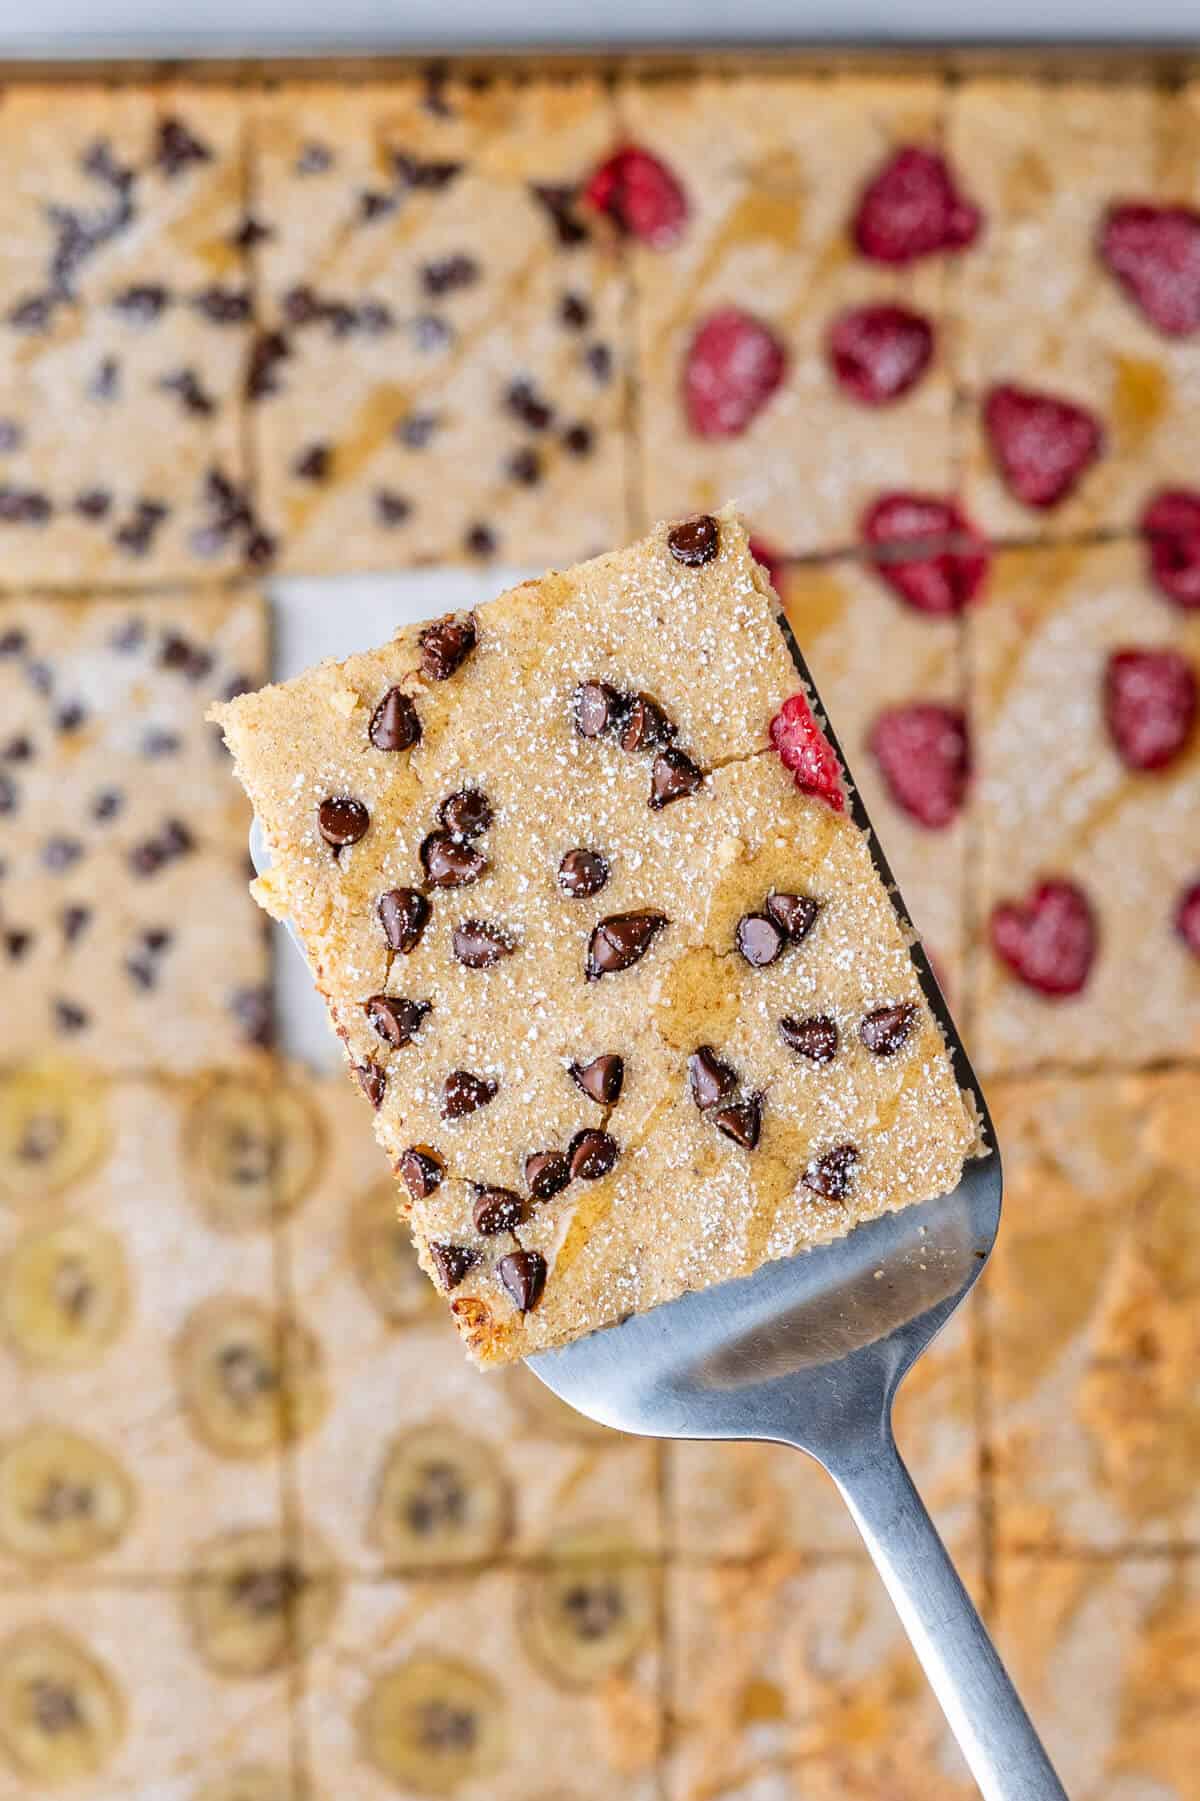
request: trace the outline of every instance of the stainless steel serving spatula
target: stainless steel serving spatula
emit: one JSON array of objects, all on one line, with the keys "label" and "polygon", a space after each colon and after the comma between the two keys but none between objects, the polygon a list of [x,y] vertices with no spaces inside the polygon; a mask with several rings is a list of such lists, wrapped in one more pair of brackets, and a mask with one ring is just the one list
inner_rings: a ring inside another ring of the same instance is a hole
[{"label": "stainless steel serving spatula", "polygon": [[[967,1163],[953,1193],[858,1227],[843,1239],[664,1305],[529,1360],[529,1366],[560,1398],[596,1422],[630,1433],[658,1437],[769,1441],[793,1446],[815,1458],[834,1478],[986,1801],[1066,1801],[1060,1782],[896,1448],[890,1416],[899,1384],[981,1275],[1000,1223],[1002,1165],[985,1103],[943,997],[919,945],[914,952],[923,989],[951,1049],[959,1082],[978,1099],[988,1153]],[[905,922],[907,914],[857,794],[851,798],[855,820],[868,834],[877,866]],[[786,625],[790,653],[810,690],[812,678]],[[266,866],[257,826],[250,839],[256,869]]]}]

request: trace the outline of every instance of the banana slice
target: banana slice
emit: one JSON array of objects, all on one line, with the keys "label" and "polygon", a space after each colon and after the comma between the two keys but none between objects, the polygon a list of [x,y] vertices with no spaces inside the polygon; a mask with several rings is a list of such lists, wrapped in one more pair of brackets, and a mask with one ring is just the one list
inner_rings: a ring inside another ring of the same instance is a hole
[{"label": "banana slice", "polygon": [[535,1435],[573,1442],[614,1446],[628,1437],[590,1419],[565,1403],[522,1362],[496,1373],[495,1380],[504,1382],[508,1398]]},{"label": "banana slice", "polygon": [[92,1439],[52,1424],[38,1424],[0,1444],[0,1545],[14,1557],[31,1564],[79,1563],[100,1555],[121,1541],[130,1528],[136,1507],[136,1491],[132,1480],[108,1450]]},{"label": "banana slice", "polygon": [[268,1085],[245,1075],[216,1075],[207,1079],[192,1105],[184,1126],[184,1144],[190,1191],[196,1204],[217,1230],[236,1233],[260,1229],[289,1217],[307,1196],[317,1179],[323,1150],[321,1121],[309,1100],[296,1086]]},{"label": "banana slice", "polygon": [[71,1219],[47,1230],[31,1230],[20,1237],[0,1269],[0,1331],[21,1357],[36,1366],[62,1368],[93,1364],[124,1327],[131,1310],[130,1281],[121,1242],[112,1232],[81,1219]]},{"label": "banana slice", "polygon": [[363,1289],[387,1324],[403,1328],[442,1312],[438,1295],[419,1265],[408,1228],[399,1216],[397,1190],[386,1178],[361,1193],[351,1208],[348,1226],[349,1250],[353,1268]]},{"label": "banana slice", "polygon": [[301,1775],[287,1769],[255,1763],[241,1766],[202,1786],[192,1797],[192,1801],[310,1801],[311,1789]]},{"label": "banana slice", "polygon": [[202,1548],[180,1598],[199,1658],[220,1675],[254,1678],[280,1669],[318,1643],[330,1628],[340,1600],[340,1580],[326,1564],[319,1575],[300,1569],[285,1545],[282,1533],[272,1527],[229,1531]]},{"label": "banana slice", "polygon": [[329,1396],[320,1346],[314,1335],[294,1319],[282,1321],[272,1309],[248,1297],[218,1296],[205,1301],[190,1314],[173,1346],[176,1380],[187,1417],[194,1434],[219,1456],[246,1460],[274,1454],[285,1439],[297,1439],[316,1428],[328,1410]]},{"label": "banana slice", "polygon": [[511,1535],[513,1512],[510,1485],[489,1445],[454,1428],[431,1425],[402,1433],[389,1445],[377,1480],[368,1529],[370,1539],[389,1566],[427,1569],[481,1563],[499,1553]]},{"label": "banana slice", "polygon": [[0,1757],[33,1786],[34,1793],[100,1774],[110,1764],[126,1732],[126,1707],[123,1695],[109,1671],[78,1638],[46,1622],[19,1629],[0,1643]]},{"label": "banana slice", "polygon": [[428,1655],[416,1655],[378,1676],[358,1711],[356,1724],[361,1755],[403,1792],[448,1797],[500,1767],[505,1757],[508,1728],[503,1694],[490,1675],[465,1663]]},{"label": "banana slice", "polygon": [[650,1637],[657,1615],[658,1601],[654,1571],[606,1531],[575,1532],[552,1547],[549,1562],[527,1576],[518,1603],[518,1623],[530,1657],[555,1684],[569,1690],[592,1685],[627,1665]]},{"label": "banana slice", "polygon": [[48,1196],[58,1193],[102,1165],[112,1145],[105,1080],[64,1066],[29,1069],[0,1077],[0,1197],[19,1205],[40,1206]]}]

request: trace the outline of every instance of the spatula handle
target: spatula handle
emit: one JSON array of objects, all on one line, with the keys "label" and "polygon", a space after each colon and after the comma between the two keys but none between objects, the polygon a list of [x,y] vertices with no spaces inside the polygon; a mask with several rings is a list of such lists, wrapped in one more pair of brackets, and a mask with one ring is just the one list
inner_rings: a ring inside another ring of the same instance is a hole
[{"label": "spatula handle", "polygon": [[879,1438],[865,1444],[852,1444],[827,1463],[882,1578],[985,1801],[1066,1801],[1065,1793],[1044,1748],[896,1448],[889,1425],[884,1425]]}]

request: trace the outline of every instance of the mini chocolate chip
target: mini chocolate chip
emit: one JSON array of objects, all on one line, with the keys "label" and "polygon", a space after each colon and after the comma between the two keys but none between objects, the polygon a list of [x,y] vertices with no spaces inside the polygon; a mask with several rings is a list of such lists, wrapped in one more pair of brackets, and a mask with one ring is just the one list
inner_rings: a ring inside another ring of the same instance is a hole
[{"label": "mini chocolate chip", "polygon": [[820,903],[808,896],[786,893],[771,893],[765,903],[766,911],[786,935],[790,942],[799,943],[808,935],[820,911]]},{"label": "mini chocolate chip", "polygon": [[101,360],[87,390],[89,397],[102,402],[115,399],[120,386],[120,364],[115,357],[109,356]]},{"label": "mini chocolate chip", "polygon": [[638,693],[629,704],[619,738],[621,748],[627,752],[634,753],[669,744],[676,736],[677,728],[658,704],[645,694]]},{"label": "mini chocolate chip", "polygon": [[648,804],[652,810],[658,810],[693,793],[704,785],[704,772],[677,746],[667,746],[656,755],[652,768],[651,791]]},{"label": "mini chocolate chip", "polygon": [[490,967],[512,954],[516,948],[515,942],[502,928],[477,919],[469,919],[454,927],[452,933],[452,945],[456,959],[466,967],[476,969]]},{"label": "mini chocolate chip", "polygon": [[605,886],[610,872],[608,862],[600,852],[583,847],[578,847],[567,852],[561,860],[557,874],[558,885],[563,892],[573,898],[585,898],[596,894]]},{"label": "mini chocolate chip", "polygon": [[489,827],[493,817],[491,805],[485,793],[480,789],[464,788],[448,796],[439,804],[437,816],[442,825],[458,840],[470,840]]},{"label": "mini chocolate chip", "polygon": [[552,224],[559,247],[565,249],[575,248],[588,240],[589,234],[587,227],[576,215],[574,210],[578,192],[573,186],[530,183],[530,193],[544,208]]},{"label": "mini chocolate chip", "polygon": [[5,773],[0,773],[0,815],[11,814],[17,810],[19,793],[17,785],[10,776]]},{"label": "mini chocolate chip", "polygon": [[370,824],[370,816],[365,806],[356,799],[346,796],[331,796],[322,801],[318,810],[318,824],[321,835],[333,848],[340,848],[358,842],[366,833]]},{"label": "mini chocolate chip", "polygon": [[262,331],[257,333],[251,345],[247,361],[244,388],[247,399],[257,401],[280,392],[279,365],[292,356],[292,350],[285,336],[279,331]]},{"label": "mini chocolate chip", "polygon": [[618,1101],[623,1085],[624,1067],[623,1060],[619,1054],[611,1053],[598,1056],[585,1065],[573,1061],[569,1067],[570,1074],[578,1086],[587,1096],[600,1105],[611,1106]]},{"label": "mini chocolate chip", "polygon": [[72,504],[75,511],[79,516],[91,520],[98,520],[106,517],[111,510],[113,503],[113,496],[108,490],[98,488],[83,491],[76,495]]},{"label": "mini chocolate chip", "polygon": [[69,944],[75,942],[82,934],[90,922],[92,915],[90,908],[80,905],[73,905],[63,909],[60,915],[60,925],[65,942]]},{"label": "mini chocolate chip", "polygon": [[538,453],[530,447],[520,447],[509,457],[507,464],[507,473],[510,479],[523,486],[535,486],[541,478],[541,463]]},{"label": "mini chocolate chip", "polygon": [[471,1213],[476,1230],[486,1237],[514,1231],[521,1223],[525,1212],[523,1199],[512,1190],[500,1187],[478,1189]]},{"label": "mini chocolate chip", "polygon": [[304,145],[293,165],[294,174],[303,176],[324,173],[333,165],[334,157],[333,152],[323,144],[311,140]]},{"label": "mini chocolate chip", "polygon": [[392,162],[397,181],[403,186],[435,192],[447,188],[460,174],[463,168],[463,162],[452,160],[423,160],[410,152],[397,150],[392,152]]},{"label": "mini chocolate chip", "polygon": [[245,289],[225,288],[213,283],[207,288],[196,293],[190,299],[191,308],[211,323],[222,326],[249,322],[252,315],[250,295]]},{"label": "mini chocolate chip", "polygon": [[60,999],[54,1002],[55,1018],[60,1029],[68,1033],[82,1030],[89,1022],[89,1016],[85,1010],[74,1003]]},{"label": "mini chocolate chip", "polygon": [[6,952],[11,960],[18,961],[26,954],[33,941],[33,934],[27,930],[9,929],[4,932],[4,941]]},{"label": "mini chocolate chip", "polygon": [[441,1241],[430,1241],[429,1252],[444,1291],[450,1292],[459,1286],[467,1274],[480,1260],[480,1253],[472,1248]]},{"label": "mini chocolate chip", "polygon": [[7,628],[0,636],[0,657],[8,658],[23,655],[27,648],[27,638],[25,632],[19,628]]},{"label": "mini chocolate chip", "polygon": [[437,831],[429,834],[421,844],[419,852],[420,861],[430,883],[437,888],[450,888],[474,884],[488,867],[486,858],[472,845],[459,841],[446,831]]},{"label": "mini chocolate chip", "polygon": [[430,680],[443,681],[452,676],[475,647],[477,640],[477,623],[473,613],[460,618],[449,615],[424,628],[419,635],[422,673]]},{"label": "mini chocolate chip", "polygon": [[839,1033],[835,1022],[831,1017],[822,1015],[798,1020],[792,1017],[783,1017],[779,1023],[780,1036],[792,1050],[816,1063],[827,1063],[835,1057],[839,1042]]},{"label": "mini chocolate chip", "polygon": [[418,350],[428,354],[447,346],[452,342],[455,334],[453,329],[448,322],[431,313],[423,313],[414,317],[409,324],[410,333]]},{"label": "mini chocolate chip", "polygon": [[0,453],[10,453],[20,448],[24,435],[23,430],[17,420],[3,416],[0,420]]},{"label": "mini chocolate chip", "polygon": [[[243,1042],[267,1049],[273,1045],[275,1034],[275,1023],[272,993],[267,985],[255,985],[236,989],[230,996],[228,1008],[239,1026]],[[169,934],[147,933],[145,937],[148,949],[156,953],[164,946],[151,942],[155,938],[169,939]]]},{"label": "mini chocolate chip", "polygon": [[162,391],[177,395],[185,411],[196,416],[205,417],[211,416],[216,410],[215,402],[205,390],[192,368],[186,368],[161,376],[157,385]]},{"label": "mini chocolate chip", "polygon": [[417,890],[406,886],[384,892],[378,903],[377,912],[387,943],[391,949],[402,954],[410,954],[420,942],[429,919],[431,910],[428,900]]},{"label": "mini chocolate chip", "polygon": [[803,1177],[803,1185],[825,1198],[841,1199],[850,1191],[859,1155],[856,1145],[845,1142],[810,1162]]},{"label": "mini chocolate chip", "polygon": [[675,560],[689,567],[703,566],[717,556],[719,548],[719,527],[716,519],[705,513],[671,527],[667,539],[668,547]]},{"label": "mini chocolate chip", "polygon": [[862,1020],[859,1029],[859,1036],[866,1049],[878,1056],[891,1056],[901,1048],[909,1036],[916,1014],[916,1007],[909,1002],[876,1008]]},{"label": "mini chocolate chip", "polygon": [[56,729],[64,733],[76,731],[83,725],[87,717],[86,710],[81,702],[73,701],[64,704],[58,711],[55,718]]},{"label": "mini chocolate chip", "polygon": [[411,449],[422,449],[428,446],[440,421],[439,415],[432,412],[414,412],[399,422],[394,429],[393,435],[398,442]]},{"label": "mini chocolate chip", "polygon": [[94,797],[91,807],[91,817],[98,822],[110,820],[119,814],[124,804],[124,796],[117,790],[102,790]]},{"label": "mini chocolate chip", "polygon": [[753,967],[763,967],[775,961],[782,951],[786,935],[777,923],[765,914],[751,912],[739,920],[735,935],[737,948],[745,961]]},{"label": "mini chocolate chip", "polygon": [[450,1073],[443,1081],[441,1095],[441,1116],[448,1120],[461,1118],[490,1103],[498,1093],[498,1082],[461,1069]]},{"label": "mini chocolate chip", "polygon": [[158,284],[135,284],[122,291],[112,302],[113,308],[131,321],[139,324],[154,322],[168,305],[169,297],[166,289]]},{"label": "mini chocolate chip", "polygon": [[589,981],[633,967],[645,955],[658,932],[669,923],[665,915],[654,912],[631,912],[611,916],[601,921],[594,929],[589,939],[586,962],[586,974]]},{"label": "mini chocolate chip", "polygon": [[388,528],[393,528],[403,524],[410,518],[413,510],[411,500],[406,496],[396,491],[388,489],[377,489],[374,495],[374,505],[376,516],[380,524]]},{"label": "mini chocolate chip", "polygon": [[569,1160],[563,1153],[551,1150],[533,1153],[526,1157],[524,1164],[524,1175],[532,1197],[537,1200],[547,1200],[561,1192],[571,1181],[571,1169]]},{"label": "mini chocolate chip", "polygon": [[426,292],[436,297],[474,285],[479,281],[481,273],[480,265],[475,258],[460,251],[424,265],[421,271],[421,279]]},{"label": "mini chocolate chip", "polygon": [[759,1141],[762,1118],[762,1096],[754,1095],[742,1101],[720,1107],[709,1116],[719,1132],[746,1150],[754,1149]]},{"label": "mini chocolate chip", "polygon": [[572,697],[572,712],[576,731],[584,738],[595,739],[623,725],[628,702],[618,691],[608,684],[600,681],[588,681],[577,685]]},{"label": "mini chocolate chip", "polygon": [[382,1103],[386,1089],[386,1073],[378,1064],[368,1061],[355,1067],[354,1073],[364,1094],[374,1110],[378,1110]]},{"label": "mini chocolate chip", "polygon": [[160,120],[152,160],[168,179],[173,179],[192,163],[212,161],[213,151],[192,133],[178,118],[168,117]]},{"label": "mini chocolate chip", "polygon": [[421,725],[413,700],[398,687],[394,686],[385,693],[372,715],[369,726],[369,740],[376,749],[387,752],[396,752],[409,749],[419,741],[421,736]]},{"label": "mini chocolate chip", "polygon": [[492,556],[498,547],[494,532],[484,523],[476,522],[470,526],[464,537],[464,546],[470,554],[483,558]]},{"label": "mini chocolate chip", "polygon": [[359,195],[359,218],[364,223],[372,222],[394,211],[399,204],[398,195],[379,190],[362,190]]},{"label": "mini chocolate chip", "polygon": [[230,236],[229,241],[233,247],[242,250],[249,250],[274,237],[274,230],[248,213]]},{"label": "mini chocolate chip", "polygon": [[181,747],[181,739],[176,733],[160,728],[150,728],[142,736],[142,753],[149,758],[160,758],[178,753]]},{"label": "mini chocolate chip", "polygon": [[430,1009],[430,1004],[379,993],[369,998],[364,1004],[364,1010],[377,1035],[394,1049],[409,1043],[419,1030]]},{"label": "mini chocolate chip", "polygon": [[619,1154],[619,1148],[616,1142],[608,1133],[593,1129],[584,1129],[572,1138],[567,1151],[572,1179],[595,1180],[607,1175],[615,1165]]},{"label": "mini chocolate chip", "polygon": [[326,480],[330,474],[332,462],[332,454],[330,446],[324,443],[315,443],[304,450],[293,460],[292,471],[300,479],[318,482]]},{"label": "mini chocolate chip", "polygon": [[521,1250],[504,1255],[499,1261],[498,1270],[502,1283],[519,1311],[524,1314],[532,1310],[540,1299],[545,1287],[547,1267],[544,1257],[536,1251]]},{"label": "mini chocolate chip", "polygon": [[591,374],[600,383],[607,383],[612,374],[613,360],[612,351],[606,343],[597,342],[589,346],[585,354],[585,363]]},{"label": "mini chocolate chip", "polygon": [[562,438],[563,445],[569,454],[578,457],[589,455],[594,447],[594,434],[590,426],[581,421],[573,424],[564,431]]},{"label": "mini chocolate chip", "polygon": [[413,1200],[427,1199],[439,1188],[444,1178],[445,1170],[441,1159],[427,1147],[411,1146],[403,1154],[399,1163],[399,1173]]},{"label": "mini chocolate chip", "polygon": [[18,734],[8,741],[0,753],[0,757],[7,761],[20,763],[30,761],[34,755],[32,741],[24,734]]},{"label": "mini chocolate chip", "polygon": [[510,385],[505,398],[506,407],[524,424],[532,430],[538,431],[547,429],[553,420],[553,409],[537,393],[532,383],[526,379],[520,379]]},{"label": "mini chocolate chip", "polygon": [[84,847],[79,840],[63,836],[56,836],[48,839],[42,850],[42,861],[46,868],[56,872],[66,870],[79,860],[84,854]]},{"label": "mini chocolate chip", "polygon": [[210,673],[213,662],[213,654],[176,632],[167,632],[163,637],[158,656],[159,665],[163,668],[180,672],[193,681],[200,681]]},{"label": "mini chocolate chip", "polygon": [[11,486],[0,486],[0,523],[11,524],[45,524],[51,516],[52,508],[49,498],[37,490],[16,488]]},{"label": "mini chocolate chip", "polygon": [[562,323],[572,329],[583,329],[591,319],[591,309],[587,300],[575,292],[565,292],[560,299],[559,316]]},{"label": "mini chocolate chip", "polygon": [[701,1045],[688,1058],[689,1083],[693,1099],[698,1109],[705,1112],[722,1100],[737,1087],[737,1075],[733,1068],[718,1057],[711,1045]]}]

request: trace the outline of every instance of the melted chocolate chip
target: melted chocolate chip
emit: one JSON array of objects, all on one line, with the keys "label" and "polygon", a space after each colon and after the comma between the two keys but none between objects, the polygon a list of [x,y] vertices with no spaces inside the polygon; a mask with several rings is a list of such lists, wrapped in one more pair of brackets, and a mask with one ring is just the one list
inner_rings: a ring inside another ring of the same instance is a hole
[{"label": "melted chocolate chip", "polygon": [[322,482],[328,479],[332,464],[332,454],[330,446],[324,443],[316,443],[301,452],[293,461],[291,472],[300,479],[316,482]]},{"label": "melted chocolate chip", "polygon": [[585,1065],[573,1061],[569,1067],[570,1074],[580,1089],[591,1099],[601,1105],[610,1106],[616,1103],[622,1090],[624,1071],[623,1060],[619,1054],[611,1053],[598,1056]]},{"label": "melted chocolate chip", "polygon": [[392,489],[376,489],[373,499],[376,517],[380,524],[387,528],[394,528],[406,523],[411,516],[413,510],[412,501],[405,495]]},{"label": "melted chocolate chip", "polygon": [[619,1154],[619,1148],[616,1142],[608,1133],[593,1129],[586,1129],[576,1134],[569,1144],[567,1153],[572,1179],[595,1180],[607,1175],[615,1165]]},{"label": "melted chocolate chip", "polygon": [[412,153],[404,151],[393,151],[392,156],[393,167],[397,181],[403,186],[433,192],[444,190],[461,174],[463,162],[455,160],[423,160]]},{"label": "melted chocolate chip", "polygon": [[477,640],[477,624],[473,613],[460,618],[449,615],[424,628],[419,636],[422,673],[431,681],[444,681],[452,676],[475,647]]},{"label": "melted chocolate chip", "polygon": [[754,1095],[740,1102],[721,1106],[710,1114],[711,1121],[722,1134],[746,1150],[754,1149],[759,1141],[762,1118],[762,1096]]},{"label": "melted chocolate chip", "polygon": [[444,1166],[439,1157],[429,1149],[413,1145],[403,1153],[399,1163],[399,1173],[413,1199],[420,1200],[428,1198],[440,1187],[445,1173]]},{"label": "melted chocolate chip", "polygon": [[701,1045],[688,1058],[689,1083],[693,1099],[698,1109],[705,1112],[722,1100],[737,1087],[737,1075],[733,1068],[718,1057],[710,1045]]},{"label": "melted chocolate chip", "polygon": [[174,179],[192,164],[211,161],[213,154],[210,148],[194,135],[177,117],[166,117],[159,123],[152,160],[167,179]]},{"label": "melted chocolate chip", "polygon": [[753,967],[764,967],[775,961],[782,951],[785,941],[785,934],[772,918],[763,913],[750,913],[739,919],[735,935],[736,946],[745,961]]},{"label": "melted chocolate chip", "polygon": [[38,490],[17,488],[10,486],[0,486],[0,524],[45,524],[51,516],[52,508],[49,498]]},{"label": "melted chocolate chip", "polygon": [[461,1118],[490,1103],[498,1093],[498,1082],[465,1070],[455,1070],[444,1079],[441,1094],[441,1114],[444,1119],[451,1120]]},{"label": "melted chocolate chip", "polygon": [[607,683],[588,681],[577,685],[572,697],[572,712],[576,731],[584,738],[595,739],[622,726],[625,717],[627,704],[625,697]]},{"label": "melted chocolate chip", "polygon": [[441,1241],[431,1241],[429,1245],[430,1256],[444,1291],[450,1292],[459,1286],[467,1274],[480,1260],[479,1252],[469,1247]]},{"label": "melted chocolate chip", "polygon": [[359,842],[370,826],[370,817],[366,807],[356,799],[346,796],[332,796],[322,800],[318,810],[318,824],[321,835],[332,847],[339,848]]},{"label": "melted chocolate chip", "polygon": [[417,890],[406,886],[384,892],[378,903],[377,912],[387,943],[392,950],[402,954],[410,954],[420,942],[429,919],[431,910],[428,900]]},{"label": "melted chocolate chip", "polygon": [[398,687],[393,686],[385,694],[372,714],[368,735],[371,744],[380,751],[395,752],[409,749],[419,741],[421,736],[421,724],[413,701]]},{"label": "melted chocolate chip", "polygon": [[185,412],[202,417],[212,416],[216,409],[215,402],[202,386],[194,370],[184,368],[164,375],[159,379],[158,387],[165,392],[175,394],[179,399]]},{"label": "melted chocolate chip", "polygon": [[610,916],[602,921],[594,928],[589,940],[586,962],[586,973],[588,981],[597,980],[605,975],[625,970],[638,963],[648,950],[655,937],[668,923],[666,916],[653,912],[632,912]]},{"label": "melted chocolate chip", "polygon": [[682,751],[674,746],[667,746],[656,755],[652,769],[649,805],[652,810],[658,810],[697,791],[704,783],[704,772]]},{"label": "melted chocolate chip", "polygon": [[605,885],[609,876],[609,865],[601,853],[584,847],[569,850],[561,860],[557,874],[558,885],[565,894],[573,898],[586,898],[599,892]]},{"label": "melted chocolate chip", "polygon": [[363,1092],[374,1110],[378,1110],[382,1103],[386,1089],[386,1075],[384,1070],[374,1062],[368,1061],[355,1067],[354,1073]]},{"label": "melted chocolate chip", "polygon": [[860,1040],[869,1051],[878,1056],[893,1056],[908,1039],[916,1016],[916,1006],[910,1003],[900,1003],[876,1008],[862,1020],[859,1029]]},{"label": "melted chocolate chip", "polygon": [[700,515],[672,527],[668,534],[667,542],[671,555],[679,562],[689,567],[702,566],[715,558],[719,549],[719,528],[717,520],[709,515]]},{"label": "melted chocolate chip", "polygon": [[419,1030],[430,1009],[430,1004],[379,993],[370,997],[364,1005],[364,1010],[377,1035],[394,1049],[409,1043]]},{"label": "melted chocolate chip", "polygon": [[532,1310],[540,1299],[545,1287],[547,1267],[544,1257],[536,1251],[520,1250],[501,1257],[497,1267],[502,1282],[518,1310],[523,1314]]},{"label": "melted chocolate chip", "polygon": [[635,753],[668,744],[676,737],[677,728],[658,704],[645,694],[638,693],[629,704],[619,736],[620,747],[627,752]]},{"label": "melted chocolate chip", "polygon": [[554,184],[531,184],[530,193],[543,207],[551,222],[559,248],[567,249],[574,248],[587,241],[589,234],[587,228],[575,214],[577,191],[574,187]]},{"label": "melted chocolate chip", "polygon": [[563,1153],[555,1151],[543,1151],[530,1154],[524,1161],[524,1175],[532,1197],[537,1200],[547,1200],[561,1192],[572,1179],[569,1159]]},{"label": "melted chocolate chip", "polygon": [[792,1017],[783,1017],[779,1023],[780,1035],[789,1048],[816,1063],[826,1063],[833,1059],[838,1049],[839,1035],[835,1021],[831,1017],[821,1015],[798,1020]]},{"label": "melted chocolate chip", "polygon": [[486,1237],[514,1231],[521,1224],[525,1210],[522,1198],[512,1190],[499,1187],[477,1189],[472,1211],[473,1220],[476,1230]]},{"label": "melted chocolate chip", "polygon": [[505,405],[510,412],[531,430],[538,431],[547,429],[553,421],[553,408],[538,395],[534,386],[528,379],[520,379],[510,384],[505,397]]},{"label": "melted chocolate chip", "polygon": [[458,252],[426,264],[421,271],[421,280],[426,292],[435,298],[476,284],[480,280],[481,270],[478,261],[467,253]]},{"label": "melted chocolate chip", "polygon": [[246,367],[245,394],[250,401],[257,401],[281,391],[278,376],[279,365],[292,355],[291,348],[283,334],[277,331],[263,331],[256,335],[251,347]]},{"label": "melted chocolate chip", "polygon": [[212,653],[194,643],[178,632],[167,632],[162,639],[158,659],[160,667],[181,673],[194,683],[202,680],[211,672],[213,661]]},{"label": "melted chocolate chip", "polygon": [[506,465],[508,477],[520,485],[535,486],[541,478],[541,462],[537,451],[529,447],[521,447],[510,456]]},{"label": "melted chocolate chip", "polygon": [[160,528],[168,515],[169,510],[165,504],[152,499],[140,498],[136,502],[129,518],[121,524],[113,535],[113,544],[133,556],[144,556],[149,553]]},{"label": "melted chocolate chip", "polygon": [[768,914],[784,932],[791,943],[799,943],[806,937],[814,924],[820,910],[820,903],[807,896],[785,893],[773,893],[767,897],[765,905]]},{"label": "melted chocolate chip", "polygon": [[466,967],[476,969],[490,967],[513,953],[517,945],[502,928],[478,919],[469,919],[454,927],[452,934],[452,945],[456,959]]},{"label": "melted chocolate chip", "polygon": [[583,422],[576,422],[567,428],[562,435],[562,443],[568,453],[577,457],[582,457],[590,454],[594,446],[594,434],[591,427]]},{"label": "melted chocolate chip", "polygon": [[248,213],[230,236],[229,241],[234,248],[244,251],[250,250],[274,237],[274,230]]},{"label": "melted chocolate chip", "polygon": [[214,284],[190,297],[190,306],[210,323],[223,326],[248,322],[252,316],[250,296],[245,289],[227,288]]},{"label": "melted chocolate chip", "polygon": [[446,797],[440,804],[438,810],[438,819],[456,840],[469,841],[488,828],[493,818],[492,808],[485,793],[480,789],[464,788]]},{"label": "melted chocolate chip", "polygon": [[419,858],[428,880],[436,888],[451,888],[469,885],[477,881],[488,867],[486,858],[472,845],[456,840],[447,830],[429,833],[420,846]]},{"label": "melted chocolate chip", "polygon": [[859,1155],[856,1145],[845,1142],[810,1162],[803,1177],[803,1185],[826,1199],[843,1199],[851,1187]]}]

